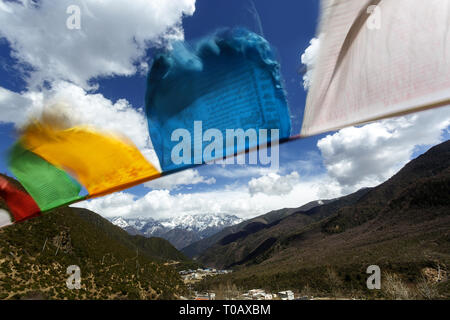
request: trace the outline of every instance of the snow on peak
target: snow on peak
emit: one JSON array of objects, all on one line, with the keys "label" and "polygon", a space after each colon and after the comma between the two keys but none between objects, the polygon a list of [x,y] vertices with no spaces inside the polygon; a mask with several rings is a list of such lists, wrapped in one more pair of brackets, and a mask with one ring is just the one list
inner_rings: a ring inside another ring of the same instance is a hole
[{"label": "snow on peak", "polygon": [[164,227],[172,229],[177,228],[181,228],[190,231],[202,231],[208,228],[224,227],[238,223],[243,220],[235,216],[227,215],[220,215],[198,214],[196,215],[182,215],[175,217],[171,219],[167,219],[160,222]]},{"label": "snow on peak", "polygon": [[121,228],[125,228],[129,226],[129,225],[122,217],[118,217],[114,219],[111,222],[115,225]]},{"label": "snow on peak", "polygon": [[222,228],[242,222],[244,220],[233,215],[223,215],[205,214],[189,215],[187,214],[174,217],[157,220],[150,218],[129,218],[117,217],[112,219],[112,223],[122,228],[128,227],[129,226],[143,232],[152,234],[156,231],[162,229],[170,230],[177,228],[189,231],[200,232],[213,228]]}]

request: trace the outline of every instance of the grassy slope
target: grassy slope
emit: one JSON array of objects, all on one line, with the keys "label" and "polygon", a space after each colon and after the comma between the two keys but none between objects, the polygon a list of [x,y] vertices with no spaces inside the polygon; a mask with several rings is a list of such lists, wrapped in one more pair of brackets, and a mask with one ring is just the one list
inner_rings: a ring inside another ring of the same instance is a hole
[{"label": "grassy slope", "polygon": [[181,250],[186,256],[193,258],[199,258],[204,252],[222,239],[228,236],[245,230],[248,233],[254,233],[254,230],[248,227],[249,224],[259,224],[259,228],[265,228],[272,224],[276,224],[280,220],[294,213],[306,211],[318,205],[318,201],[313,201],[298,208],[286,208],[275,210],[265,214],[242,222],[236,225],[225,228],[221,231],[211,236],[191,244]]},{"label": "grassy slope", "polygon": [[[351,205],[363,195],[365,195],[370,189],[365,189],[353,194],[331,202],[324,206],[315,206],[306,211],[296,210],[278,220],[275,220],[259,230],[255,228],[246,234],[241,231],[226,236],[208,249],[198,258],[201,263],[221,268],[228,268],[251,260],[259,251],[263,251],[265,244],[273,242],[272,245],[277,245],[278,242],[274,242],[268,239],[282,239],[289,235],[294,231],[310,225],[332,214],[338,209],[347,205]],[[246,224],[246,227],[256,224],[252,218],[252,224]]]},{"label": "grassy slope", "polygon": [[127,232],[113,224],[99,215],[86,209],[76,208],[72,208],[79,216],[114,239],[120,242],[131,250],[136,251],[136,250],[147,257],[154,260],[165,261],[173,260],[178,261],[187,261],[188,259],[179,251],[165,239],[154,237],[149,238],[138,235],[131,236]]},{"label": "grassy slope", "polygon": [[[185,257],[165,240],[157,238],[150,239],[130,236],[122,230],[94,213],[82,209],[60,208],[41,217],[0,229],[0,298],[13,298],[92,299],[142,299],[171,298],[184,292],[184,287],[178,274],[174,268],[164,265],[163,261],[176,260],[187,261]],[[83,287],[79,290],[69,290],[66,286],[66,268],[70,265],[78,265],[81,269]],[[5,208],[5,204],[0,202],[0,207]]]}]

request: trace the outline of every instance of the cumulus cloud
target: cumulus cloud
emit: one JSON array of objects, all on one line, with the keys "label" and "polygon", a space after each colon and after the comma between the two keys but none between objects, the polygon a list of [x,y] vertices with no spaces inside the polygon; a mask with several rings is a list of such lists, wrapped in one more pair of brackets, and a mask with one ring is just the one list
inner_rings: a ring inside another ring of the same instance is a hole
[{"label": "cumulus cloud", "polygon": [[[157,158],[148,135],[147,124],[142,110],[134,108],[125,98],[114,102],[95,92],[96,87],[95,80],[102,77],[117,76],[127,76],[147,72],[146,50],[151,46],[159,46],[170,40],[183,38],[182,18],[193,14],[195,10],[195,0],[107,0],[103,1],[91,0],[78,1],[66,0],[51,1],[47,0],[36,1],[22,0],[16,2],[0,0],[0,38],[6,38],[12,50],[11,56],[17,61],[16,69],[21,71],[28,85],[28,91],[19,93],[0,88],[0,123],[8,122],[20,127],[33,115],[41,114],[48,106],[56,104],[65,105],[71,121],[94,126],[100,129],[122,133],[130,138],[147,158],[158,167]],[[71,13],[67,13],[67,8],[72,5],[80,7],[81,29],[68,29],[66,23]]]},{"label": "cumulus cloud", "polygon": [[22,95],[0,87],[0,123],[6,123],[13,122],[15,119],[22,118],[23,112],[31,105],[32,101],[26,97],[22,96]]},{"label": "cumulus cloud", "polygon": [[52,88],[39,91],[29,91],[20,95],[16,93],[0,88],[0,121],[14,123],[18,128],[28,122],[30,118],[39,116],[49,111],[53,108],[58,107],[58,113],[62,115],[66,114],[72,125],[80,124],[93,126],[97,129],[121,134],[127,136],[139,149],[148,160],[159,168],[159,163],[148,133],[147,121],[142,109],[136,109],[125,99],[119,99],[114,103],[100,94],[90,94],[77,85],[62,81],[54,83]]},{"label": "cumulus cloud", "polygon": [[156,179],[151,181],[144,184],[145,187],[153,189],[160,189],[171,190],[179,188],[181,186],[201,184],[206,184],[210,185],[215,183],[216,181],[215,177],[207,178],[199,174],[198,170],[189,169],[183,171]]},{"label": "cumulus cloud", "polygon": [[[27,80],[31,87],[40,85],[45,81],[65,80],[70,81],[86,89],[92,87],[90,80],[99,77],[118,75],[127,76],[134,75],[140,66],[145,66],[145,54],[150,44],[160,43],[163,39],[172,38],[179,39],[183,37],[181,22],[182,16],[194,14],[195,8],[195,0],[107,0],[103,1],[93,0],[76,1],[70,0],[42,0],[38,2],[26,0],[15,2],[0,0],[0,37],[6,38],[11,45],[13,57],[17,59],[20,64],[28,66]],[[81,29],[67,29],[66,22],[71,15],[65,12],[70,5],[79,5]]]},{"label": "cumulus cloud", "polygon": [[432,146],[442,141],[442,133],[450,126],[450,106],[401,117],[379,121],[359,127],[351,127],[343,129],[318,141],[317,145],[322,154],[324,163],[330,177],[335,179],[343,189],[344,193],[352,192],[362,187],[374,186],[388,179],[393,175],[411,159],[414,152],[418,146]]},{"label": "cumulus cloud", "polygon": [[295,170],[289,174],[284,176],[274,173],[270,173],[261,177],[251,179],[248,184],[249,194],[254,195],[258,193],[262,193],[270,195],[280,195],[290,193],[293,189],[295,185],[299,183],[300,176]]},{"label": "cumulus cloud", "polygon": [[306,90],[310,87],[311,83],[312,72],[316,61],[318,52],[320,47],[320,42],[318,38],[314,38],[310,40],[310,44],[305,51],[301,56],[301,63],[305,65],[306,67],[306,72],[303,77],[303,85],[305,90]]},{"label": "cumulus cloud", "polygon": [[128,193],[121,192],[77,204],[75,206],[89,209],[107,217],[123,216],[130,217],[137,217],[168,218],[186,214],[191,215],[212,213],[219,214],[233,214],[245,218],[250,218],[274,210],[286,207],[297,207],[316,199],[326,190],[327,194],[333,197],[340,195],[340,191],[338,185],[336,190],[332,190],[333,185],[326,176],[316,176],[313,180],[300,181],[292,187],[292,191],[281,194],[267,194],[261,192],[251,195],[247,187],[243,186],[229,190],[219,190],[186,194],[179,193],[173,194],[168,190],[154,190],[149,192],[143,197],[137,197]]}]

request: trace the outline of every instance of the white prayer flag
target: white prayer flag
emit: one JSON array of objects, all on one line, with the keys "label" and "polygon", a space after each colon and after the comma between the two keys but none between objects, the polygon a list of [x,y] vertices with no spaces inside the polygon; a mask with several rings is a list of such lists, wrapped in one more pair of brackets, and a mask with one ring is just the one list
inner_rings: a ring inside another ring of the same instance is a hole
[{"label": "white prayer flag", "polygon": [[320,24],[318,32],[320,44],[317,60],[312,75],[305,111],[301,135],[308,136],[370,121],[450,104],[450,0],[323,0]]}]

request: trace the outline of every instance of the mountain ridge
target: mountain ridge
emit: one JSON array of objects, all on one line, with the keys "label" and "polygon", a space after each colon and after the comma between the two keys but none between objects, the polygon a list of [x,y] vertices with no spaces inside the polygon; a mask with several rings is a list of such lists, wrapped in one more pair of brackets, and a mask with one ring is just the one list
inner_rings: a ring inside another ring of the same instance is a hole
[{"label": "mountain ridge", "polygon": [[360,190],[355,193],[303,212],[292,213],[273,225],[223,243],[217,242],[198,257],[198,261],[210,267],[233,267],[234,273],[203,281],[198,287],[199,290],[229,283],[242,288],[294,289],[300,292],[309,290],[318,294],[334,295],[337,291],[358,292],[363,296],[380,297],[393,294],[386,291],[371,292],[365,287],[366,269],[369,265],[379,265],[385,278],[396,279],[395,285],[415,288],[413,294],[424,296],[423,290],[432,290],[435,297],[450,297],[450,285],[448,280],[450,257],[450,140],[432,148],[407,164],[395,175],[383,183],[373,188]]},{"label": "mountain ridge", "polygon": [[[161,238],[147,238],[140,236],[132,236],[99,215],[86,209],[67,207],[62,207],[46,213],[38,217],[0,229],[0,299],[173,299],[187,291],[175,267],[193,264],[186,257],[172,246],[168,241]],[[67,267],[73,265],[78,266],[81,271],[81,289],[72,291],[66,286],[67,274]],[[23,190],[20,184],[14,179],[4,176],[10,181]],[[8,210],[6,203],[0,199],[0,209]]]},{"label": "mountain ridge", "polygon": [[112,223],[119,226],[131,234],[140,235],[148,237],[155,236],[163,238],[167,240],[174,245],[177,249],[181,249],[196,241],[206,238],[218,232],[224,228],[240,222],[244,220],[234,215],[223,215],[203,214],[189,215],[185,214],[177,217],[164,219],[142,218],[127,218],[122,216],[109,218]]},{"label": "mountain ridge", "polygon": [[297,212],[306,211],[317,206],[334,201],[335,199],[329,200],[317,200],[309,202],[297,208],[285,208],[271,211],[265,214],[257,216],[241,222],[241,223],[228,227],[210,237],[197,241],[182,249],[181,250],[185,255],[191,258],[196,258],[203,252],[211,246],[226,237],[234,233],[241,232],[245,229],[247,225],[254,223],[254,226],[259,223],[259,227],[264,228],[272,224],[281,219]]}]

